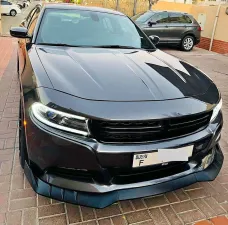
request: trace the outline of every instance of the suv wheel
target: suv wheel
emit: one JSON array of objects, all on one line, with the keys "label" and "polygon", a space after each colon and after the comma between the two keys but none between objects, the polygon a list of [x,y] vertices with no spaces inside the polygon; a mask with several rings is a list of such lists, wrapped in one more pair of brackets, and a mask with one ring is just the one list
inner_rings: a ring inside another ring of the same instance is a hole
[{"label": "suv wheel", "polygon": [[17,13],[16,10],[11,10],[10,13],[11,16],[16,16]]},{"label": "suv wheel", "polygon": [[181,45],[182,50],[187,51],[191,51],[193,49],[194,45],[194,37],[190,36],[187,36],[183,38]]}]

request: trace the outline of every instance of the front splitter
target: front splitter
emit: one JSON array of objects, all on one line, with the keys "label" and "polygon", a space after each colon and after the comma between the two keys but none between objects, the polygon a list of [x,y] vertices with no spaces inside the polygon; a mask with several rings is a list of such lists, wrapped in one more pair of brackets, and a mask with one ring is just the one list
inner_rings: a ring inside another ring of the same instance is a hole
[{"label": "front splitter", "polygon": [[175,190],[180,188],[185,187],[194,183],[204,181],[211,181],[215,179],[219,172],[222,166],[224,157],[218,144],[217,146],[215,158],[213,162],[207,169],[165,182],[148,186],[135,188],[117,190],[109,192],[103,193],[93,193],[78,191],[70,190],[55,186],[50,184],[43,181],[38,177],[35,176],[32,170],[26,161],[25,165],[25,169],[24,167],[25,174],[34,191],[41,195],[52,198],[57,200],[79,205],[97,208],[103,208],[108,206],[112,204],[117,201],[122,200],[132,199],[160,194]]}]

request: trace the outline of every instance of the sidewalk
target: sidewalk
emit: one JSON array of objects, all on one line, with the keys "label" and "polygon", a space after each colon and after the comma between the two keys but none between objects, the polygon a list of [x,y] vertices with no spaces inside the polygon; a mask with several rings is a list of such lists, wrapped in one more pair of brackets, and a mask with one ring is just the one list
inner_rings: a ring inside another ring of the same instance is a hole
[{"label": "sidewalk", "polygon": [[224,164],[220,174],[216,180],[212,182],[197,183],[188,187],[171,192],[162,195],[128,201],[122,201],[114,204],[104,209],[95,209],[63,203],[55,200],[36,195],[28,183],[20,166],[18,154],[18,139],[17,135],[18,129],[19,87],[16,71],[16,39],[0,38],[0,225],[90,225],[176,225],[228,225],[228,181],[228,130],[227,126],[228,120],[228,93],[227,95],[228,77],[224,72],[228,71],[228,57],[223,56],[206,52],[204,53],[199,50],[187,54],[179,51],[168,51],[172,54],[177,55],[198,66],[207,72],[215,81],[219,87],[223,95],[224,104],[223,108],[224,116],[224,129],[221,144],[225,157]]}]

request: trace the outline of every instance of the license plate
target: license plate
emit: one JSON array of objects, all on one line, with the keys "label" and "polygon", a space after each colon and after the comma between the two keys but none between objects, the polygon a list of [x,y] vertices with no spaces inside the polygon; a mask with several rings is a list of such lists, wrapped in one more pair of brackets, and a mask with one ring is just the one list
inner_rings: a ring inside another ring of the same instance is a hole
[{"label": "license plate", "polygon": [[133,168],[137,167],[141,167],[146,166],[160,164],[176,161],[188,161],[188,158],[192,156],[193,146],[192,144],[191,146],[181,147],[182,148],[168,149],[158,149],[158,151],[156,151],[148,153],[134,154],[133,163]]}]

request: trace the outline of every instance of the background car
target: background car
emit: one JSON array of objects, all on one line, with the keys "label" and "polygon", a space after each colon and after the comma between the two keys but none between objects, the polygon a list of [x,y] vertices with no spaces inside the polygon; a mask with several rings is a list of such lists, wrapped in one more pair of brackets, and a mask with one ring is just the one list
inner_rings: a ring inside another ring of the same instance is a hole
[{"label": "background car", "polygon": [[16,16],[17,14],[21,13],[21,11],[18,5],[7,1],[1,1],[1,14],[8,14],[12,16]]},{"label": "background car", "polygon": [[191,51],[194,46],[200,42],[201,28],[197,21],[193,17],[192,15],[186,13],[169,11],[151,11],[151,10],[139,14],[132,17],[135,22],[148,36],[155,35],[159,36],[161,44],[178,45],[182,50],[187,51]]}]

